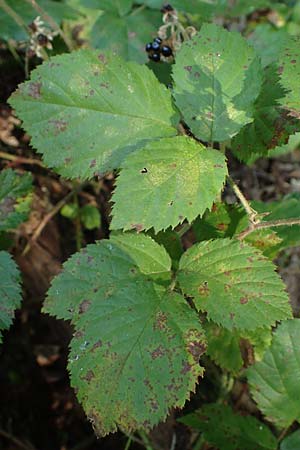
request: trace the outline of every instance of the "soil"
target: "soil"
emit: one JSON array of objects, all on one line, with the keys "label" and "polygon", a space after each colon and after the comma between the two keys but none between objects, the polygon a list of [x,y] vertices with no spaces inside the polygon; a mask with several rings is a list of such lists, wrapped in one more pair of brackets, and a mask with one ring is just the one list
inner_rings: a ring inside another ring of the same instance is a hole
[{"label": "soil", "polygon": [[[52,208],[69,192],[70,184],[62,180],[55,174],[37,164],[25,164],[20,158],[13,161],[3,158],[0,162],[0,168],[10,167],[33,172],[35,189],[33,206],[29,221],[21,226],[13,239],[12,252],[23,274],[23,303],[10,330],[6,333],[0,356],[0,449],[7,450],[25,449],[30,450],[123,450],[128,438],[120,433],[101,439],[97,439],[70,385],[66,368],[68,345],[72,332],[70,325],[41,313],[41,306],[51,280],[61,269],[61,265],[76,249],[76,237],[77,224],[57,214],[48,223],[36,241],[31,243],[28,252],[24,251],[38,225]],[[230,163],[232,175],[248,198],[267,201],[276,199],[294,190],[300,190],[300,152],[275,159],[258,161],[253,167],[248,167],[231,158]],[[10,94],[24,78],[24,70],[4,48],[0,49],[1,82],[0,87],[0,150],[19,157],[39,159],[29,145],[29,137],[23,133],[6,101]],[[103,221],[101,229],[97,231],[83,231],[82,245],[107,237],[108,231],[110,207],[109,201],[115,177],[110,175],[100,181],[98,191],[87,188],[78,196],[82,204],[91,199],[99,206]],[[175,411],[167,421],[152,432],[153,447],[161,450],[173,448],[179,450],[189,450],[194,436],[182,425],[178,424]],[[299,313],[300,297],[300,275],[299,266],[300,248],[285,251],[278,259],[295,311]],[[213,400],[216,394],[210,371],[187,406],[186,411],[205,400]],[[144,447],[134,442],[129,449],[136,450]],[[188,246],[192,236],[187,234],[184,245]],[[232,195],[228,190],[225,195],[230,199]]]}]

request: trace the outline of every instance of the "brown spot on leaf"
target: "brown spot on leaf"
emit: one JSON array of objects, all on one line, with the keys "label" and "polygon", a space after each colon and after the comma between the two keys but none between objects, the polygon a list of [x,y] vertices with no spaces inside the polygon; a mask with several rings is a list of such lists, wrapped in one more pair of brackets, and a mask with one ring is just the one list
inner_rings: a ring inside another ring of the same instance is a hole
[{"label": "brown spot on leaf", "polygon": [[57,135],[60,133],[65,131],[67,127],[67,122],[61,119],[51,119],[53,120],[49,120],[49,124],[53,124],[54,128],[54,134]]},{"label": "brown spot on leaf", "polygon": [[154,330],[166,330],[167,328],[167,318],[166,314],[160,311],[156,314],[154,325],[153,326]]},{"label": "brown spot on leaf", "polygon": [[84,377],[81,378],[88,382],[90,382],[95,376],[94,372],[92,370],[88,370],[88,371]]},{"label": "brown spot on leaf", "polygon": [[131,229],[135,229],[137,232],[141,232],[144,228],[143,224],[132,224],[130,225]]},{"label": "brown spot on leaf", "polygon": [[82,314],[86,312],[90,306],[91,305],[91,301],[86,299],[82,301],[79,306],[79,314]]},{"label": "brown spot on leaf", "polygon": [[94,160],[91,160],[89,167],[92,168],[96,166],[96,159],[92,159]]},{"label": "brown spot on leaf", "polygon": [[29,85],[28,95],[36,99],[41,97],[41,91],[42,83],[40,82],[31,82]]},{"label": "brown spot on leaf", "polygon": [[104,64],[108,63],[107,62],[105,55],[102,53],[101,52],[98,56],[98,59]]},{"label": "brown spot on leaf", "polygon": [[192,70],[192,66],[188,65],[190,66],[184,66],[184,69],[189,72],[193,71]]},{"label": "brown spot on leaf", "polygon": [[198,287],[198,291],[201,296],[203,296],[207,297],[209,295],[210,291],[209,287],[208,289],[208,284],[206,281],[204,282]]},{"label": "brown spot on leaf", "polygon": [[240,303],[243,304],[244,304],[248,303],[249,299],[246,297],[241,297],[240,299]]},{"label": "brown spot on leaf", "polygon": [[296,64],[296,60],[294,59],[290,61],[292,65],[293,64]]},{"label": "brown spot on leaf", "polygon": [[154,359],[158,358],[159,357],[164,356],[165,352],[165,350],[162,345],[159,345],[156,349],[151,352],[151,358]]},{"label": "brown spot on leaf", "polygon": [[214,164],[213,167],[216,168],[223,168],[223,165],[219,164]]}]

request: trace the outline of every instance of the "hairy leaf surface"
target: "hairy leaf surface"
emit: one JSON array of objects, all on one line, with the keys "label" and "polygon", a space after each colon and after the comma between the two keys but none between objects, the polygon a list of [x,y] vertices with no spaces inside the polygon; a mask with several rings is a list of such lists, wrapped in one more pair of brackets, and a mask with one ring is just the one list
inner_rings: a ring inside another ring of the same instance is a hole
[{"label": "hairy leaf surface", "polygon": [[4,251],[0,251],[0,281],[1,279],[0,288],[0,344],[2,341],[2,336],[1,331],[9,328],[12,323],[14,317],[14,313],[15,309],[19,307],[21,302],[20,274],[15,263],[11,257],[8,253]]},{"label": "hairy leaf surface", "polygon": [[29,172],[22,175],[11,169],[5,169],[0,174],[0,231],[4,231],[16,228],[23,222],[27,220],[30,211],[30,207],[32,198],[31,194],[32,188],[32,176]]},{"label": "hairy leaf surface", "polygon": [[178,420],[202,432],[204,436],[205,441],[221,450],[276,450],[277,446],[277,441],[267,426],[252,416],[243,416],[234,413],[230,407],[226,405],[216,404],[207,404],[194,413],[189,414]]},{"label": "hairy leaf surface", "polygon": [[251,392],[260,409],[267,418],[277,424],[278,426],[287,427],[295,420],[300,421],[300,384],[298,381],[300,378],[300,319],[291,319],[280,324],[274,334],[271,347],[266,352],[262,361],[249,368],[247,372],[249,384],[251,388]]},{"label": "hairy leaf surface", "polygon": [[171,407],[182,407],[190,392],[194,390],[198,377],[202,372],[198,358],[205,349],[205,340],[198,317],[181,296],[164,289],[165,271],[170,268],[170,260],[163,249],[148,236],[130,234],[114,236],[112,240],[90,245],[80,253],[75,255],[65,264],[62,274],[55,278],[49,291],[44,311],[62,318],[71,319],[76,330],[71,345],[69,364],[72,385],[76,389],[78,397],[98,433],[102,435],[116,431],[118,427],[129,432],[138,428],[149,429],[159,421],[164,419]]},{"label": "hairy leaf surface", "polygon": [[32,144],[44,157],[45,163],[51,167],[55,167],[60,174],[72,178],[77,177],[88,178],[119,167],[124,157],[150,139],[176,134],[176,115],[172,107],[170,94],[166,88],[160,84],[149,69],[131,62],[126,62],[116,56],[87,49],[55,57],[32,72],[31,80],[21,85],[11,98],[11,103],[24,123],[24,128],[32,135]]},{"label": "hairy leaf surface", "polygon": [[253,104],[260,90],[262,79],[262,74],[259,60],[253,49],[241,35],[227,31],[222,28],[212,24],[206,24],[202,26],[201,31],[190,40],[184,43],[177,55],[173,71],[175,101],[185,121],[197,138],[207,141],[224,141],[235,135],[246,124],[253,120]]},{"label": "hairy leaf surface", "polygon": [[[146,147],[127,158],[123,164],[121,173],[117,181],[117,187],[112,199],[114,203],[113,212],[112,228],[134,229],[139,231],[153,227],[157,231],[170,227],[174,227],[186,219],[190,222],[195,219],[198,214],[202,215],[206,209],[211,207],[216,197],[222,190],[227,172],[227,168],[225,158],[221,153],[214,150],[207,150],[201,145],[186,137],[175,137],[150,143]],[[134,197],[134,208],[131,206]]]},{"label": "hairy leaf surface", "polygon": [[238,328],[247,330],[274,325],[276,321],[291,317],[291,310],[283,282],[275,272],[275,266],[258,251],[247,244],[228,239],[219,239],[212,241],[205,241],[193,246],[185,252],[181,259],[178,280],[185,294],[192,296],[196,307],[201,311],[206,311],[209,319],[228,329]]}]

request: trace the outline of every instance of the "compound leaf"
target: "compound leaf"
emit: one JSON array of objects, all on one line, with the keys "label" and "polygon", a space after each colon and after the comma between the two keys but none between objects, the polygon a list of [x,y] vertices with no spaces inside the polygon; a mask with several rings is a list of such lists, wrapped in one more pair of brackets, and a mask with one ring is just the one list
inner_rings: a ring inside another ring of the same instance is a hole
[{"label": "compound leaf", "polygon": [[280,75],[281,83],[283,87],[287,92],[285,97],[280,101],[284,108],[288,110],[290,114],[294,115],[296,117],[300,118],[300,102],[298,93],[299,93],[300,65],[300,37],[291,37],[288,42],[285,48],[280,55],[279,60],[279,71]]},{"label": "compound leaf", "polygon": [[210,444],[220,450],[276,450],[277,446],[277,442],[274,436],[265,424],[259,421],[255,417],[249,416],[242,416],[234,413],[230,407],[226,405],[214,404],[207,404],[194,413],[189,414],[178,420],[202,432],[205,440]]},{"label": "compound leaf", "polygon": [[[227,172],[225,157],[218,151],[205,149],[202,145],[186,137],[175,137],[150,143],[143,149],[129,156],[122,165],[122,170],[117,182],[117,187],[113,196],[114,207],[113,212],[112,228],[135,229],[139,231],[153,227],[156,231],[170,227],[174,227],[186,219],[190,222],[204,213],[206,209],[211,207],[216,197],[222,190]],[[134,208],[132,208],[132,198],[134,198]]]},{"label": "compound leaf", "polygon": [[259,60],[254,50],[240,34],[233,32],[229,32],[213,24],[205,24],[197,34],[190,40],[185,42],[176,56],[176,62],[173,69],[174,89],[174,95],[176,103],[185,121],[195,136],[206,141],[223,141],[234,136],[246,124],[253,120],[253,104],[260,90],[262,79],[262,74]]},{"label": "compound leaf", "polygon": [[11,257],[8,253],[4,251],[0,251],[0,281],[1,279],[0,288],[0,344],[2,341],[2,336],[1,331],[9,328],[12,322],[14,317],[14,313],[15,309],[19,307],[21,302],[20,274],[15,263]]},{"label": "compound leaf", "polygon": [[252,395],[257,403],[259,408],[268,419],[276,423],[278,426],[287,427],[295,420],[300,421],[300,385],[297,381],[300,377],[300,350],[299,346],[300,338],[300,319],[291,319],[280,324],[274,334],[272,343],[270,347],[265,353],[263,359],[248,369],[247,373]]},{"label": "compound leaf", "polygon": [[32,143],[44,156],[45,163],[67,177],[89,178],[96,174],[100,174],[118,167],[127,154],[148,140],[176,134],[176,115],[171,104],[170,94],[164,86],[160,85],[153,73],[147,68],[131,62],[125,62],[119,57],[91,50],[86,49],[72,53],[56,56],[33,71],[30,81],[23,83],[11,97],[11,103],[24,123],[24,128],[32,135]]},{"label": "compound leaf", "polygon": [[246,162],[251,161],[254,155],[264,156],[268,156],[270,150],[278,146],[286,144],[290,135],[294,134],[299,128],[300,124],[299,120],[289,115],[287,111],[282,108],[279,103],[286,93],[279,83],[279,76],[276,70],[276,66],[272,65],[265,69],[264,76],[264,82],[260,94],[255,103],[254,119],[252,123],[246,125],[232,140],[232,150],[235,156],[239,159]]},{"label": "compound leaf", "polygon": [[16,228],[23,222],[27,220],[30,211],[30,207],[32,198],[31,194],[32,188],[32,176],[29,172],[21,175],[11,169],[5,169],[0,174],[0,231],[4,231]]},{"label": "compound leaf", "polygon": [[89,246],[82,252],[73,256],[64,266],[62,274],[55,278],[49,291],[44,310],[61,318],[71,318],[75,331],[71,346],[69,365],[71,381],[86,412],[98,434],[104,435],[116,431],[118,426],[127,432],[140,428],[149,429],[159,421],[165,419],[170,407],[182,407],[203,371],[199,364],[199,356],[205,349],[205,340],[198,317],[181,296],[170,292],[157,282],[157,276],[170,266],[170,261],[164,250],[148,236],[131,234],[114,236],[112,241],[103,241]]},{"label": "compound leaf", "polygon": [[247,244],[228,239],[218,239],[211,241],[204,241],[193,246],[185,252],[181,259],[178,280],[185,294],[193,297],[196,307],[201,311],[206,311],[209,319],[226,328],[231,329],[235,328],[249,330],[274,325],[276,321],[291,317],[291,310],[288,297],[284,290],[285,286],[280,278],[275,272],[275,266],[257,250]]}]

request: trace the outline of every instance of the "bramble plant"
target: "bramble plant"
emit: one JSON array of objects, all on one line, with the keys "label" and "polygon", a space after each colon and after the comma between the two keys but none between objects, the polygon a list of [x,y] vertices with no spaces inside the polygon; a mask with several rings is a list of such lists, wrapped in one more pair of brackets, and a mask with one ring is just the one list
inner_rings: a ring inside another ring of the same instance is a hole
[{"label": "bramble plant", "polygon": [[[299,129],[300,39],[286,35],[279,52],[261,53],[259,44],[213,23],[204,23],[198,31],[183,27],[176,14],[152,43],[145,44],[150,60],[172,66],[172,80],[166,87],[148,66],[125,60],[114,52],[87,48],[52,57],[36,68],[11,97],[10,102],[31,138],[32,145],[42,155],[45,165],[64,177],[85,182],[111,171],[119,171],[114,189],[110,238],[88,245],[64,263],[62,273],[54,278],[43,307],[44,312],[71,322],[74,328],[68,363],[72,385],[97,434],[102,436],[120,429],[127,434],[139,429],[147,431],[166,418],[172,408],[183,408],[204,372],[207,355],[232,379],[247,378],[253,398],[272,429],[255,417],[242,417],[221,403],[206,404],[199,410],[179,419],[202,433],[202,440],[221,450],[276,449],[291,424],[300,421],[300,320],[294,317],[284,285],[272,261],[279,251],[300,243],[300,195],[296,193],[270,204],[248,201],[228,171],[225,152],[231,150],[240,161],[250,162],[285,144]],[[117,16],[124,17],[132,7],[132,2],[104,2],[104,16],[117,14],[110,10],[110,4],[123,5]],[[280,450],[297,449],[288,442],[299,442],[299,430],[282,441]],[[235,193],[238,203],[229,205],[221,198],[225,185]],[[192,229],[196,242],[184,252],[180,239]],[[175,10],[164,7],[164,18]]]}]

